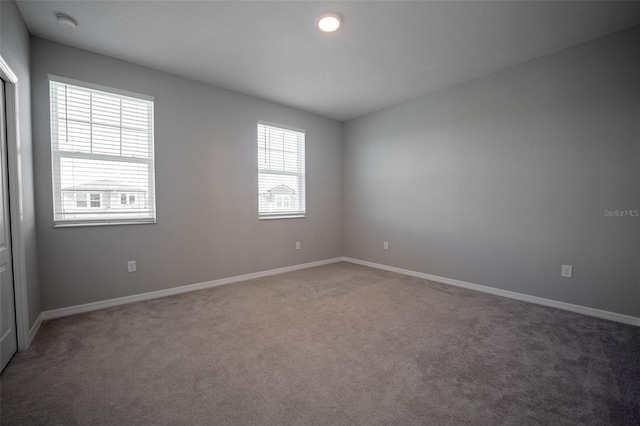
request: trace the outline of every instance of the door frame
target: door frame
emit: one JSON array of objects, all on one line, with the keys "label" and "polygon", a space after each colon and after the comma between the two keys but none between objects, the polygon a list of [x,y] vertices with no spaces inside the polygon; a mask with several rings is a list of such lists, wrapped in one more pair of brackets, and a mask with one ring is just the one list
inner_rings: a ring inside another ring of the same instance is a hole
[{"label": "door frame", "polygon": [[17,342],[19,351],[27,349],[30,343],[29,317],[27,293],[26,262],[26,254],[24,242],[24,233],[22,220],[23,216],[23,199],[20,158],[19,116],[18,111],[18,93],[19,87],[18,78],[0,54],[0,78],[5,82],[5,97],[6,133],[9,188],[9,207],[12,253]]}]

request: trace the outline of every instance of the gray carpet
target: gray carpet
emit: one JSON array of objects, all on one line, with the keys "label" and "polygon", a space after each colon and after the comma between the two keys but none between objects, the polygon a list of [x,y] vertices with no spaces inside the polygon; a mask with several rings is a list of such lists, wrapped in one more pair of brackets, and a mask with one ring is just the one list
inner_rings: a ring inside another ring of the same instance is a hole
[{"label": "gray carpet", "polygon": [[30,349],[16,355],[1,377],[1,424],[66,425],[401,425],[531,425],[535,424],[640,425],[640,328],[625,325],[345,263],[339,263],[176,296],[131,304],[45,322]]}]

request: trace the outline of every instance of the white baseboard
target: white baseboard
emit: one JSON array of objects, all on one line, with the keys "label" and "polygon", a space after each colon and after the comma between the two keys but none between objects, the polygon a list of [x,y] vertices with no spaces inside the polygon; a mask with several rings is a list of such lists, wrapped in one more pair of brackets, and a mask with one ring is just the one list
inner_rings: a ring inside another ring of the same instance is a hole
[{"label": "white baseboard", "polygon": [[518,300],[557,308],[599,318],[637,326],[640,326],[640,318],[573,304],[543,298],[486,286],[428,274],[347,257],[339,257],[248,274],[194,284],[134,295],[51,310],[41,312],[36,321],[29,331],[29,345],[41,326],[42,321],[106,308],[141,301],[164,297],[254,279],[343,261],[420,278]]},{"label": "white baseboard", "polygon": [[602,310],[558,301],[495,288],[486,286],[433,275],[400,268],[385,265],[361,260],[348,257],[343,257],[344,261],[356,264],[398,273],[437,282],[478,291],[536,304],[552,307],[590,316],[636,326],[640,326],[640,318],[636,317]]},{"label": "white baseboard", "polygon": [[41,325],[44,318],[43,312],[41,312],[38,316],[35,322],[29,331],[27,344],[25,349],[27,349],[31,344],[35,336],[39,330]]},{"label": "white baseboard", "polygon": [[139,294],[73,306],[53,310],[43,311],[40,316],[42,320],[46,320],[56,318],[92,311],[134,302],[158,298],[215,287],[228,284],[299,270],[343,261],[342,257],[335,258],[301,264],[258,272],[199,283]]}]

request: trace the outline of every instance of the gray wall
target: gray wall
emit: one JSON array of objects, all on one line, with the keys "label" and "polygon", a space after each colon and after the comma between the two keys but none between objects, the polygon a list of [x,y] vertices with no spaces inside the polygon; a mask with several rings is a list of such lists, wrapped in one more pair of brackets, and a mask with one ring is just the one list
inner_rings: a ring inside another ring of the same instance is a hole
[{"label": "gray wall", "polygon": [[22,220],[25,254],[29,326],[32,327],[41,311],[36,236],[35,210],[34,205],[33,157],[32,148],[30,73],[29,50],[29,34],[21,15],[14,1],[0,1],[0,53],[18,78],[18,89],[19,105],[18,103],[21,170],[23,213]]},{"label": "gray wall", "polygon": [[[638,47],[640,28],[636,27],[344,123],[338,122],[132,64],[32,37],[32,77],[37,217],[43,309],[47,310],[345,255],[360,259],[640,317],[640,217],[606,217],[604,210],[640,209],[640,95]],[[52,222],[47,73],[156,96],[156,156],[158,224],[54,229]],[[308,218],[298,220],[258,221],[255,178],[255,124],[258,119],[307,129]],[[560,264],[574,264],[574,279],[560,278]],[[125,262],[134,258],[138,263],[138,272],[128,275]],[[391,242],[390,251],[381,249],[384,240]],[[295,241],[302,241],[302,250],[295,251]]]},{"label": "gray wall", "polygon": [[[342,124],[336,121],[111,58],[32,37],[32,78],[37,217],[43,309],[47,310],[331,258],[342,255],[342,181],[341,146]],[[155,123],[157,224],[64,228],[53,228],[47,73],[155,96]],[[256,124],[260,120],[306,129],[307,218],[259,221],[257,211],[257,179]],[[126,260],[137,260],[138,273],[127,273]],[[295,241],[301,241],[302,250],[295,250]]]},{"label": "gray wall", "polygon": [[[346,122],[344,138],[344,248],[346,256],[484,285],[640,317],[640,217],[605,217],[604,210],[640,209],[640,77],[639,54],[640,27],[636,27]],[[560,278],[562,263],[574,265],[574,279]],[[390,241],[390,251],[382,250],[384,240]]]}]

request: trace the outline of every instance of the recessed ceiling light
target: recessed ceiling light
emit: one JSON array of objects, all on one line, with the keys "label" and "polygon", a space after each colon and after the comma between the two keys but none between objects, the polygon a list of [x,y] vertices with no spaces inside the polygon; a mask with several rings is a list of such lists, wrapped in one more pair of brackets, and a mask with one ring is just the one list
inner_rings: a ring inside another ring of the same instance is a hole
[{"label": "recessed ceiling light", "polygon": [[338,15],[334,14],[326,14],[321,16],[318,22],[318,27],[321,31],[326,32],[335,32],[340,28],[341,24],[341,19]]},{"label": "recessed ceiling light", "polygon": [[71,17],[67,15],[59,13],[60,14],[56,14],[56,17],[58,24],[68,29],[75,29],[77,26],[77,22]]}]

